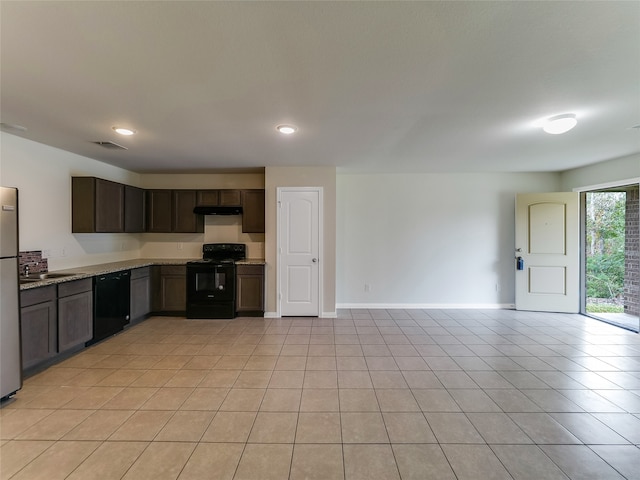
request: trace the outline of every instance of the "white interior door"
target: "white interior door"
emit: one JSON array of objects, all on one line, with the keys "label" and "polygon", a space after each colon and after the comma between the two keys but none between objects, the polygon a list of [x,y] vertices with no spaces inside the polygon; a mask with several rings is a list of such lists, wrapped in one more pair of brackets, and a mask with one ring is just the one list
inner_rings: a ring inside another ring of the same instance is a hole
[{"label": "white interior door", "polygon": [[321,260],[321,217],[322,191],[320,187],[308,188],[278,188],[278,202],[279,284],[280,316],[320,316]]},{"label": "white interior door", "polygon": [[[572,192],[560,193],[520,194],[516,196],[516,287],[516,309],[553,312],[579,313],[580,296],[579,273],[579,194]],[[518,268],[518,256],[522,260]]]}]

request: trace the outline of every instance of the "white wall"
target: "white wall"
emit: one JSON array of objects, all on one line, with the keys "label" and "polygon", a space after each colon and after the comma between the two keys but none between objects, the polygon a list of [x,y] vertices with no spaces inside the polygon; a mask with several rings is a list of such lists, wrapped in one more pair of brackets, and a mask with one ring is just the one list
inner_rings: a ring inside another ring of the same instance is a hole
[{"label": "white wall", "polygon": [[82,176],[95,176],[132,185],[139,185],[139,175],[107,164],[5,133],[0,131],[0,185],[19,188],[20,250],[43,250],[49,253],[49,269],[54,270],[139,257],[140,236],[125,234],[71,234],[71,177],[75,175]]},{"label": "white wall", "polygon": [[570,191],[574,188],[585,187],[635,179],[636,184],[640,175],[640,154],[627,156],[616,159],[566,171],[561,174],[562,187],[564,191]]},{"label": "white wall", "polygon": [[[526,173],[522,174],[338,174],[337,182],[337,307],[364,307],[487,306],[510,305],[514,303],[514,202],[516,193],[554,191],[560,189],[560,175],[555,173]],[[365,284],[370,285],[370,292],[365,292]]]}]

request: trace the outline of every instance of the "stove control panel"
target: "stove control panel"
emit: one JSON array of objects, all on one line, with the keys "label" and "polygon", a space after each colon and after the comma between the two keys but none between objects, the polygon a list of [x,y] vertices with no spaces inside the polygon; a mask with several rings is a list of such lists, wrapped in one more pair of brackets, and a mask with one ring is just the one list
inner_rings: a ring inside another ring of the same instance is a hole
[{"label": "stove control panel", "polygon": [[228,258],[237,260],[246,258],[246,244],[228,243],[212,243],[212,244],[203,244],[203,258],[208,259],[212,258],[217,259]]}]

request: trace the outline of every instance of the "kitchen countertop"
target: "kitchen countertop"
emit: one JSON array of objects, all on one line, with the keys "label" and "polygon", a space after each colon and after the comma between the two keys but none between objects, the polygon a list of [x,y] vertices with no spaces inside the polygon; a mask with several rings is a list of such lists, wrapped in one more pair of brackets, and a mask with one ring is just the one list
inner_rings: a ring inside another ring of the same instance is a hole
[{"label": "kitchen countertop", "polygon": [[[21,291],[44,286],[78,280],[120,271],[150,266],[163,265],[185,265],[188,261],[199,260],[199,258],[182,258],[178,259],[164,258],[143,258],[86,266],[62,270],[47,272],[54,274],[64,274],[64,277],[48,278],[21,284],[20,289]],[[265,265],[264,259],[247,259],[235,262],[239,265]],[[39,274],[34,272],[30,278],[37,278]]]}]

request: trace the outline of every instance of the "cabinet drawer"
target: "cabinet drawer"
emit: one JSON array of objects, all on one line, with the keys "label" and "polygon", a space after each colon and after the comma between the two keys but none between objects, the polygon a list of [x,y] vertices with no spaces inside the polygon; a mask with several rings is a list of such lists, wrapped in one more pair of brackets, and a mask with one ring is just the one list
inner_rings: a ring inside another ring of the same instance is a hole
[{"label": "cabinet drawer", "polygon": [[21,307],[26,307],[49,301],[54,301],[56,298],[56,285],[49,285],[51,286],[41,287],[23,291],[20,293]]},{"label": "cabinet drawer", "polygon": [[150,267],[141,267],[143,268],[138,268],[131,270],[131,280],[134,280],[139,278],[148,277],[150,276]]},{"label": "cabinet drawer", "polygon": [[64,283],[58,285],[58,297],[64,297],[92,290],[93,280],[92,278],[87,278],[85,279],[77,280]]},{"label": "cabinet drawer", "polygon": [[162,275],[186,275],[186,266],[182,265],[164,265],[160,267],[160,271]]},{"label": "cabinet drawer", "polygon": [[237,275],[263,275],[263,265],[237,265]]}]

